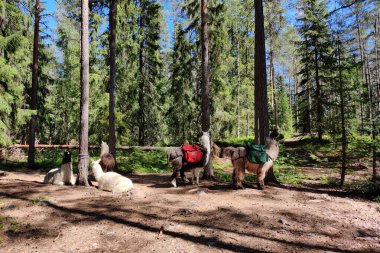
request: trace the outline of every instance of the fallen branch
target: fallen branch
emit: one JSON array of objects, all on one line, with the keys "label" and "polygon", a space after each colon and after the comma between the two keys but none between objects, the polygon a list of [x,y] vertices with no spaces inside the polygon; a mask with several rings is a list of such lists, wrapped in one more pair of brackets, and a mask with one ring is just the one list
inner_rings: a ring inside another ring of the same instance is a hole
[{"label": "fallen branch", "polygon": [[[159,150],[165,150],[170,149],[175,147],[165,147],[147,146],[123,146],[115,148],[120,150],[139,149],[144,151]],[[35,148],[50,148],[69,149],[79,149],[79,145],[68,145],[64,144],[62,145],[42,144],[37,144],[36,143]],[[18,144],[3,148],[7,149],[18,148],[25,149],[29,148],[29,145],[21,144]],[[91,149],[100,149],[100,146],[96,145],[89,145],[90,150]]]}]

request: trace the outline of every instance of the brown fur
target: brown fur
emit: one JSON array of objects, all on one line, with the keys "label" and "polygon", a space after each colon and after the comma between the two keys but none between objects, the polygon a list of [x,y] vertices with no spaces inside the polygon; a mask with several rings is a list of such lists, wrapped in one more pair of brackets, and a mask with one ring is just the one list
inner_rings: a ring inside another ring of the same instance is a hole
[{"label": "brown fur", "polygon": [[270,138],[267,138],[266,143],[266,152],[272,157],[264,164],[255,164],[248,161],[247,156],[247,150],[243,147],[227,147],[223,149],[222,154],[223,157],[226,157],[231,159],[233,166],[233,183],[235,187],[239,189],[243,189],[243,183],[246,170],[247,171],[253,174],[257,174],[258,186],[259,189],[264,189],[264,180],[268,170],[273,166],[273,161],[277,159],[279,151],[277,142],[278,141],[274,140],[280,136],[277,132],[273,131],[271,134]]},{"label": "brown fur", "polygon": [[106,153],[101,156],[100,161],[99,163],[105,173],[106,172],[113,171],[116,163],[114,158],[112,154],[108,153]]}]

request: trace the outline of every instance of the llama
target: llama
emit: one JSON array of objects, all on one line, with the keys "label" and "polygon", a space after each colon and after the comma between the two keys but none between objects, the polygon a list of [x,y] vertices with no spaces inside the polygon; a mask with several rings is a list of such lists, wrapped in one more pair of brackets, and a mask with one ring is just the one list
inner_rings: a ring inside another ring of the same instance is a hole
[{"label": "llama", "polygon": [[115,160],[113,156],[109,153],[109,148],[106,142],[102,142],[101,149],[101,159],[96,161],[92,162],[92,171],[94,175],[95,179],[98,183],[98,188],[105,191],[110,191],[115,194],[116,193],[120,193],[127,192],[133,188],[133,184],[131,180],[117,173],[112,171],[115,166]]},{"label": "llama", "polygon": [[172,180],[171,181],[172,186],[177,187],[177,179],[179,172],[182,179],[185,183],[189,182],[185,175],[185,170],[190,169],[192,173],[192,184],[199,184],[199,175],[200,173],[208,163],[210,158],[211,148],[210,137],[208,132],[203,132],[203,133],[200,139],[201,148],[203,155],[201,162],[195,164],[187,163],[184,157],[184,154],[181,147],[177,147],[168,151],[168,161],[173,168]]},{"label": "llama", "polygon": [[264,189],[264,180],[267,172],[273,165],[274,161],[278,158],[279,152],[279,148],[278,144],[276,140],[284,137],[276,131],[278,130],[274,130],[265,140],[266,152],[268,156],[268,161],[263,164],[257,164],[249,162],[247,158],[247,151],[245,147],[228,147],[224,148],[221,154],[221,157],[227,157],[231,159],[233,166],[233,183],[236,189],[240,189],[244,188],[242,184],[246,170],[249,172],[257,175],[258,185],[258,189]]},{"label": "llama", "polygon": [[102,166],[101,168],[100,162],[100,158],[99,160],[92,162],[92,171],[94,174],[95,178],[98,183],[98,188],[105,191],[109,191],[113,193],[114,194],[127,192],[133,188],[133,184],[131,180],[115,172],[104,172]]},{"label": "llama", "polygon": [[64,185],[75,185],[76,178],[74,177],[72,168],[71,153],[67,151],[65,151],[63,157],[62,163],[60,168],[56,168],[51,170],[46,174],[44,178],[44,183],[46,184]]}]

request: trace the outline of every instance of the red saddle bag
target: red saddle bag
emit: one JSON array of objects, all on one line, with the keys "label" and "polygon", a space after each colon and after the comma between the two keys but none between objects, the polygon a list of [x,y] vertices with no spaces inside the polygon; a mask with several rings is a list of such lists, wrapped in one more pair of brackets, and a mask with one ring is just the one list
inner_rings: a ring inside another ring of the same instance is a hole
[{"label": "red saddle bag", "polygon": [[197,144],[192,144],[194,145],[182,145],[182,147],[181,147],[184,153],[185,160],[189,163],[197,163],[201,161],[203,157],[203,154],[200,148]]}]

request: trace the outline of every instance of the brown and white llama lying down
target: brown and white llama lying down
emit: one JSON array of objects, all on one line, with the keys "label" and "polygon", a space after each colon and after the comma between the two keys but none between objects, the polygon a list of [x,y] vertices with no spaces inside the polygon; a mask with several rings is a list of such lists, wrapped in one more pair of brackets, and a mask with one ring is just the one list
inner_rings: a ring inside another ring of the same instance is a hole
[{"label": "brown and white llama lying down", "polygon": [[101,153],[101,159],[92,162],[92,171],[94,175],[95,179],[98,183],[98,188],[105,191],[109,191],[113,193],[122,193],[127,192],[133,188],[133,184],[131,180],[117,173],[112,171],[115,166],[115,160],[112,154],[108,153],[109,149],[107,144],[104,142],[102,142]]},{"label": "brown and white llama lying down", "polygon": [[63,158],[62,163],[60,168],[55,168],[51,170],[46,174],[44,178],[44,182],[45,184],[66,185],[75,185],[76,179],[73,174],[72,166],[71,153],[67,151],[65,151],[63,155]]}]

